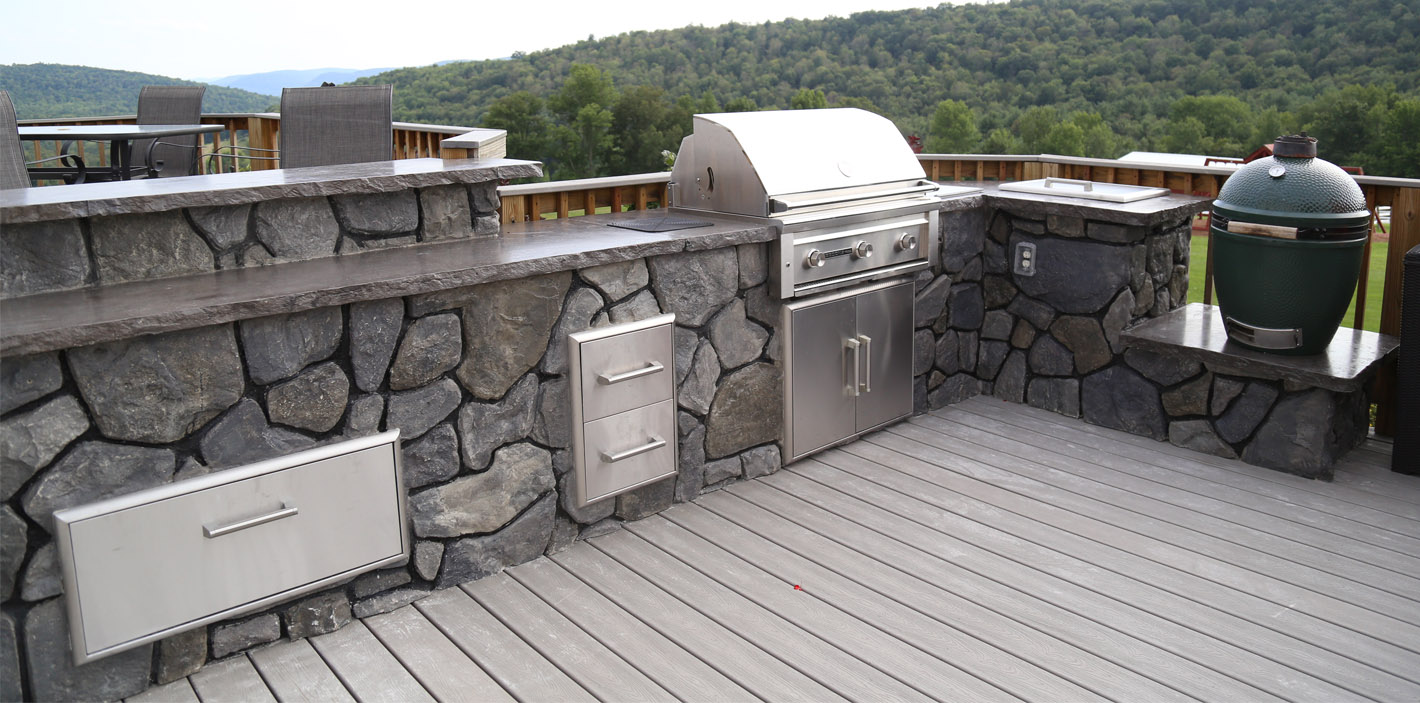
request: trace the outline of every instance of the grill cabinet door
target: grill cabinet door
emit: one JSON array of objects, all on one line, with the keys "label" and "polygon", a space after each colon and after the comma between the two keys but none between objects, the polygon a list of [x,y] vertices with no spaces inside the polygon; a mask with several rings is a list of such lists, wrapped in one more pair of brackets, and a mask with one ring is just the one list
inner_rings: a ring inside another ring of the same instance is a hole
[{"label": "grill cabinet door", "polygon": [[913,400],[912,382],[914,305],[913,284],[906,283],[856,296],[856,324],[863,364],[861,375],[863,382],[856,404],[856,431],[860,432],[911,413]]},{"label": "grill cabinet door", "polygon": [[792,405],[792,454],[799,456],[854,434],[856,425],[853,392],[854,364],[858,356],[849,350],[849,340],[855,339],[856,313],[855,298],[850,297],[792,311],[792,336],[790,401]]}]

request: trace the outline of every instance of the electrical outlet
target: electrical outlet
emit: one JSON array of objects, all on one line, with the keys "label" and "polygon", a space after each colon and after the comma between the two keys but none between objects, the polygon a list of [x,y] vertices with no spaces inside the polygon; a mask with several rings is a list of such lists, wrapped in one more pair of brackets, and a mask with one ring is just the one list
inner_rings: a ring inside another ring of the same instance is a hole
[{"label": "electrical outlet", "polygon": [[1015,247],[1013,259],[1013,270],[1015,274],[1022,276],[1034,276],[1039,266],[1039,261],[1037,255],[1037,248],[1034,243],[1020,242]]}]

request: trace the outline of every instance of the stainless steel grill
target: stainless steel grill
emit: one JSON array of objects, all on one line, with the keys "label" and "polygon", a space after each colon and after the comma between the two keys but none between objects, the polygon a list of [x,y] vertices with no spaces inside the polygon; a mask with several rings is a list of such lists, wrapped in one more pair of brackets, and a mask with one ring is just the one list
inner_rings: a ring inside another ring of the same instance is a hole
[{"label": "stainless steel grill", "polygon": [[914,294],[910,274],[928,268],[935,259],[938,210],[937,185],[930,181],[892,122],[860,109],[696,115],[693,134],[683,141],[671,178],[671,206],[680,210],[743,218],[775,227],[780,234],[772,249],[771,284],[781,300],[784,377],[784,432],[782,456],[790,462],[904,417],[912,412]]},{"label": "stainless steel grill", "polygon": [[695,115],[693,132],[682,143],[671,178],[671,203],[675,209],[746,218],[776,227],[780,236],[773,250],[772,286],[785,299],[926,269],[935,258],[938,200],[932,195],[938,186],[929,180],[903,138],[889,119],[856,108]]}]

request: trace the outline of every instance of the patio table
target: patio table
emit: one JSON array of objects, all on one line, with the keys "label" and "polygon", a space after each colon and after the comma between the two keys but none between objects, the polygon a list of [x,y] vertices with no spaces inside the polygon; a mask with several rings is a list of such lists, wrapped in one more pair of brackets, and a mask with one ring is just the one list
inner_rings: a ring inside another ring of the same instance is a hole
[{"label": "patio table", "polygon": [[[85,180],[130,180],[132,173],[131,142],[138,140],[223,131],[225,126],[218,124],[135,125],[131,124],[81,124],[83,125],[23,126],[18,127],[20,139],[28,141],[106,141],[110,143],[110,163],[108,167],[85,167]],[[30,175],[37,178],[60,178],[79,175],[78,169],[65,167],[29,168]]]}]

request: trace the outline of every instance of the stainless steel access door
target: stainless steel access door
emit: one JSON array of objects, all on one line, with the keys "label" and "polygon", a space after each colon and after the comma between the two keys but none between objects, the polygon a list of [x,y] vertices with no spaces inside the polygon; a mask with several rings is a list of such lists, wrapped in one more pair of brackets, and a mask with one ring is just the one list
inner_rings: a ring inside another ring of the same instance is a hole
[{"label": "stainless steel access door", "polygon": [[862,432],[911,413],[913,400],[912,384],[914,307],[913,302],[914,285],[904,284],[856,295],[856,324],[864,372],[856,404],[856,432]]},{"label": "stainless steel access door", "polygon": [[784,306],[788,340],[785,399],[786,455],[791,461],[912,413],[913,286],[911,282],[889,282],[789,303]]},{"label": "stainless steel access door", "polygon": [[815,450],[854,434],[856,426],[854,367],[858,358],[856,351],[856,303],[853,296],[791,311],[791,344],[789,384],[787,395],[791,404],[788,442],[790,456]]}]

